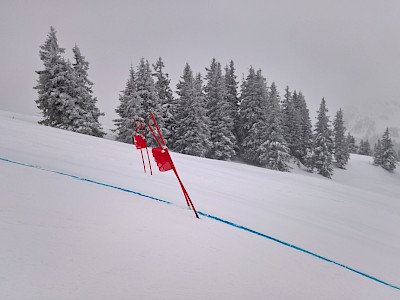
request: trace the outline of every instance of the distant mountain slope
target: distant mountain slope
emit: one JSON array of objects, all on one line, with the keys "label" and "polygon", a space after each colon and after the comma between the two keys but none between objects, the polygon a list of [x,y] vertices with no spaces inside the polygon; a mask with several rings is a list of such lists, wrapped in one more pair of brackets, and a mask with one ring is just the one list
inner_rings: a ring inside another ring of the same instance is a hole
[{"label": "distant mountain slope", "polygon": [[396,149],[400,151],[400,101],[396,102],[383,101],[381,102],[356,108],[355,107],[349,108],[345,111],[345,118],[348,131],[359,140],[362,139],[368,139],[373,145],[379,137],[380,138],[387,127],[389,128],[392,139],[396,145]]}]

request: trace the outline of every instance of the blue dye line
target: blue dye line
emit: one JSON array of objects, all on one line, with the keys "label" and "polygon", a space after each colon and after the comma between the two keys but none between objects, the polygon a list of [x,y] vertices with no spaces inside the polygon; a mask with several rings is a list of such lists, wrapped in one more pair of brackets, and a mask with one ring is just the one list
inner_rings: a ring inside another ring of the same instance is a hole
[{"label": "blue dye line", "polygon": [[11,163],[19,165],[33,168],[44,171],[61,175],[65,176],[82,181],[88,182],[102,186],[119,190],[125,192],[131,193],[142,197],[161,202],[167,204],[172,204],[172,202],[171,202],[151,196],[138,192],[120,187],[100,182],[70,174],[58,171],[48,169],[38,166],[14,161],[4,158],[0,157],[0,160]]},{"label": "blue dye line", "polygon": [[[202,216],[225,224],[245,231],[270,240],[280,244],[315,257],[322,260],[333,264],[365,277],[372,280],[397,290],[400,290],[400,287],[395,286],[377,278],[352,268],[307,250],[262,233],[246,227],[200,211],[197,213]],[[15,161],[0,157],[0,160],[11,163],[19,165],[33,168],[57,174],[69,177],[75,179],[91,183],[110,188],[116,189],[121,191],[130,193],[153,200],[161,202],[167,204],[173,204],[171,202],[161,199],[147,195],[131,190],[112,185],[73,175],[58,171],[43,168],[39,166],[28,164],[23,163]]]}]

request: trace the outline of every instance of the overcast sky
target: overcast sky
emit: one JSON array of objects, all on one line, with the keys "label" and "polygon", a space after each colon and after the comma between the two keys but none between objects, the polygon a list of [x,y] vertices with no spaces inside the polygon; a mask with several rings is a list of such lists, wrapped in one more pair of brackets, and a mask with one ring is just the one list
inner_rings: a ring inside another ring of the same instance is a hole
[{"label": "overcast sky", "polygon": [[44,69],[38,55],[39,48],[45,41],[51,26],[55,27],[60,47],[66,48],[66,57],[72,58],[72,48],[76,43],[90,64],[89,79],[95,84],[93,90],[99,101],[99,108],[107,115],[100,120],[110,127],[115,116],[114,110],[118,104],[118,94],[125,86],[131,64],[136,66],[142,56],[153,64],[160,55],[163,59],[174,89],[187,61],[193,70],[205,74],[205,69],[214,57],[224,65],[233,58],[240,80],[251,64],[256,69],[261,68],[268,82],[275,81],[282,96],[286,84],[292,89],[301,90],[306,98],[310,110],[314,115],[323,96],[326,100],[332,117],[339,107],[347,108],[352,105],[365,107],[366,103],[385,101],[400,101],[400,0],[370,1],[366,0],[328,1],[319,0],[287,1],[183,0],[106,1],[64,0],[36,1],[0,0],[0,109],[24,113],[38,113],[35,102],[37,94],[34,88],[38,75],[33,71]]}]

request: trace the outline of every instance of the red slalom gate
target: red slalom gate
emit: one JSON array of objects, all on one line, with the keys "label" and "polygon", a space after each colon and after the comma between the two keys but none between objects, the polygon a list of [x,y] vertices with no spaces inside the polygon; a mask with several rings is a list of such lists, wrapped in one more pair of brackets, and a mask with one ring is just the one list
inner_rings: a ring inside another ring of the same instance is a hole
[{"label": "red slalom gate", "polygon": [[139,133],[137,125],[136,120],[134,120],[135,131],[136,133],[133,137],[133,142],[138,150],[140,150],[141,154],[142,161],[144,169],[145,174],[146,172],[146,168],[143,155],[142,149],[146,149],[150,171],[150,172],[152,176],[152,169],[150,160],[148,150],[147,144],[145,139],[144,130],[142,125],[142,121],[140,119],[140,123],[141,135]]},{"label": "red slalom gate", "polygon": [[153,114],[150,111],[150,115],[156,128],[159,138],[160,136],[161,142],[158,138],[151,125],[148,122],[147,124],[152,134],[158,145],[158,147],[152,149],[152,153],[160,172],[165,172],[171,170],[173,170],[177,178],[183,193],[185,197],[186,202],[189,208],[190,208],[194,211],[196,218],[200,218],[187,191],[182,182],[179,176],[176,168],[174,164],[170,155],[164,139],[162,135],[157,122]]}]

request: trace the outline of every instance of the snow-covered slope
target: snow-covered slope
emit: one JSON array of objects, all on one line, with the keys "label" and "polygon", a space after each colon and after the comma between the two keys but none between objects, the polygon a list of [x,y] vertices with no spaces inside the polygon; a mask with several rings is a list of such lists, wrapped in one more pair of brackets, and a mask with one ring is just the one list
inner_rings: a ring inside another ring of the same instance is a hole
[{"label": "snow-covered slope", "polygon": [[[143,172],[140,154],[130,145],[68,132],[35,124],[35,118],[0,112],[0,205],[0,299],[245,299],[400,299],[400,291],[354,272],[252,233],[206,217],[197,220],[186,207],[178,184],[172,172],[149,174]],[[336,170],[332,180],[296,169],[291,173],[282,173],[240,164],[203,159],[172,153],[175,164],[198,210],[297,246],[396,286],[400,285],[400,172],[389,173],[372,165],[369,157],[353,155],[347,171]],[[74,175],[169,201],[170,205],[124,191],[69,177],[64,174]],[[25,164],[20,166],[5,159]]]}]

